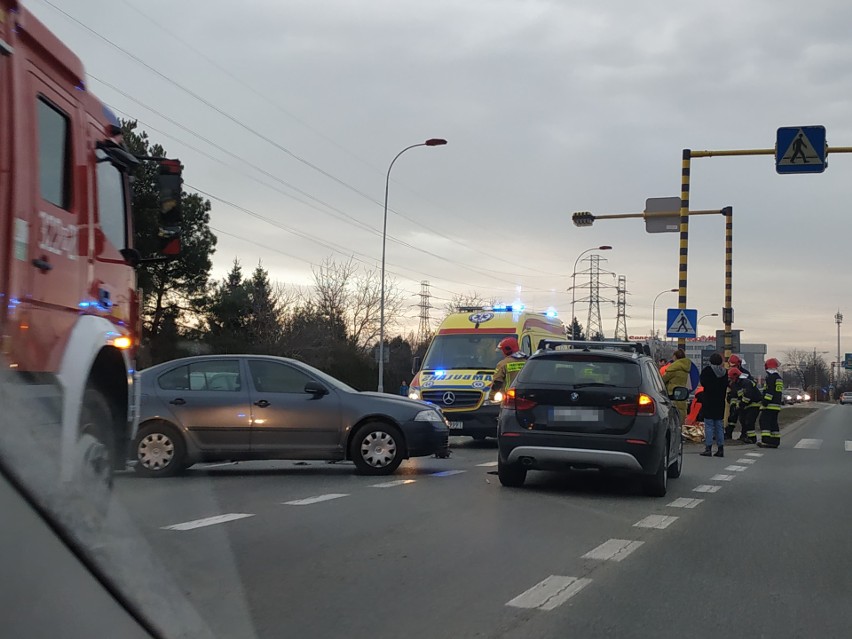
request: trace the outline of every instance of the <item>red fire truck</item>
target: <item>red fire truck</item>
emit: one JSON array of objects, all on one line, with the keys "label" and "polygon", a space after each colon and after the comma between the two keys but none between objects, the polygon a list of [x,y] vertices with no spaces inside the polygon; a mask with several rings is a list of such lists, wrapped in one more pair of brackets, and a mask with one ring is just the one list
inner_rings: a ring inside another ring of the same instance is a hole
[{"label": "red fire truck", "polygon": [[[129,443],[135,434],[136,398],[133,385],[135,352],[139,344],[140,306],[135,269],[147,260],[164,259],[179,252],[178,238],[181,167],[177,160],[133,157],[122,145],[118,119],[88,90],[81,60],[16,0],[0,0],[0,358],[7,378],[16,382],[18,397],[40,407],[53,406],[53,419],[33,418],[32,429],[42,429],[40,440],[54,441],[62,481],[98,488],[111,485],[112,470],[124,467]],[[145,160],[159,163],[161,208],[157,241],[163,254],[142,256],[134,246],[140,238],[134,236],[129,175]]]}]

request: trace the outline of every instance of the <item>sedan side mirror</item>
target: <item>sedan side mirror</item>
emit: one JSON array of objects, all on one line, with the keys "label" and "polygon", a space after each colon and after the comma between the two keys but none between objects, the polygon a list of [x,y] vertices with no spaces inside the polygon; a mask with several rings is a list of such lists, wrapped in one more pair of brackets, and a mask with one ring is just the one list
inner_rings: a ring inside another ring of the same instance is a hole
[{"label": "sedan side mirror", "polygon": [[670,398],[675,401],[684,401],[688,399],[689,395],[689,390],[685,387],[679,386],[674,388],[672,394],[671,392]]},{"label": "sedan side mirror", "polygon": [[306,393],[311,394],[318,398],[325,395],[329,392],[327,388],[322,384],[318,382],[314,381],[310,381],[305,384],[304,391]]}]

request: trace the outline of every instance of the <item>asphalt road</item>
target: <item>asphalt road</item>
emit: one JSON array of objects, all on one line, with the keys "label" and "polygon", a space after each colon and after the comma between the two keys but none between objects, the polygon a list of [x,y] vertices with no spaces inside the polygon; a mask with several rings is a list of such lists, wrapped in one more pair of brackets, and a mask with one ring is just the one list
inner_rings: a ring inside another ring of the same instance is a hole
[{"label": "asphalt road", "polygon": [[785,430],[778,451],[732,443],[724,459],[699,457],[700,445],[688,445],[683,476],[670,482],[667,498],[645,498],[634,481],[602,478],[595,473],[559,474],[531,473],[524,489],[503,489],[495,474],[495,443],[454,439],[451,459],[421,458],[405,462],[396,475],[382,478],[357,476],[350,464],[259,462],[195,467],[181,477],[153,480],[121,475],[116,488],[147,542],[218,636],[391,638],[476,637],[847,637],[852,627],[852,560],[848,542],[852,521],[852,407],[828,406]]}]

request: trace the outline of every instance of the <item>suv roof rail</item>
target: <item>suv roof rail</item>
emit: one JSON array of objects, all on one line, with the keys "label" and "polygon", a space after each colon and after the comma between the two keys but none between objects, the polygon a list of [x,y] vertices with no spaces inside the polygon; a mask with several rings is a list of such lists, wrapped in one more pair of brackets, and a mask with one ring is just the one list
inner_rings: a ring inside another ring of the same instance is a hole
[{"label": "suv roof rail", "polygon": [[627,352],[650,355],[650,348],[641,342],[615,341],[593,341],[542,339],[538,345],[539,350],[583,350],[587,351],[596,350],[603,350]]}]

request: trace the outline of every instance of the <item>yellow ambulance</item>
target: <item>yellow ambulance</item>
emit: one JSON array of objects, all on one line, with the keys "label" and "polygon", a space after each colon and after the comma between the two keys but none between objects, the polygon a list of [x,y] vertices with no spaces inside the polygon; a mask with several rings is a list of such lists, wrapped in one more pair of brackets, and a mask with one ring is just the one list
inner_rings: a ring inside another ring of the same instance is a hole
[{"label": "yellow ambulance", "polygon": [[413,368],[416,373],[410,386],[409,397],[430,402],[440,407],[450,422],[450,435],[464,435],[479,440],[496,435],[496,419],[499,412],[499,402],[487,399],[496,365],[504,356],[496,347],[503,338],[516,337],[523,353],[532,354],[542,339],[566,339],[566,328],[554,311],[540,313],[528,311],[522,306],[495,306],[491,307],[464,307],[449,315],[441,324],[431,342],[421,363],[417,357]]}]

